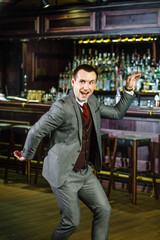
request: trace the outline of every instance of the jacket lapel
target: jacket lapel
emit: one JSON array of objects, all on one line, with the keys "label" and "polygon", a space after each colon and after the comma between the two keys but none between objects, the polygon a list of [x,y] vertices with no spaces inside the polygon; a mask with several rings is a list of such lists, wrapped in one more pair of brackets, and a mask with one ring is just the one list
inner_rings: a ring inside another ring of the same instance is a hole
[{"label": "jacket lapel", "polygon": [[97,124],[96,120],[95,107],[92,101],[88,100],[88,104],[90,108],[91,113],[92,115],[93,121],[95,128],[96,134],[97,132]]},{"label": "jacket lapel", "polygon": [[80,111],[78,105],[76,101],[76,99],[72,90],[71,90],[69,94],[71,98],[72,102],[76,115],[78,124],[79,134],[80,143],[82,144],[82,121]]}]

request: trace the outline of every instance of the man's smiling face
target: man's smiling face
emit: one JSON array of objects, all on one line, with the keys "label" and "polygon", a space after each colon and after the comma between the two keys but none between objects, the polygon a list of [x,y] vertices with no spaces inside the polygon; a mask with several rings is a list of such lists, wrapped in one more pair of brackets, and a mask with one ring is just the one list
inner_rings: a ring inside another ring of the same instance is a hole
[{"label": "man's smiling face", "polygon": [[86,101],[91,95],[94,91],[96,87],[96,76],[95,72],[88,72],[82,69],[80,70],[79,70],[76,76],[76,78],[75,80],[73,76],[72,79],[72,84],[74,93],[77,98],[82,101]]}]

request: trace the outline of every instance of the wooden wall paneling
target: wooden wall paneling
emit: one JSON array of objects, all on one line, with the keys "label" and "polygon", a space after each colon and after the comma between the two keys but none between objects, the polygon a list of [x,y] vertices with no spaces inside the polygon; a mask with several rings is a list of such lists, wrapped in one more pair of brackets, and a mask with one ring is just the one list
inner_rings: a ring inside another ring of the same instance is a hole
[{"label": "wooden wall paneling", "polygon": [[21,42],[5,42],[1,43],[4,49],[3,61],[4,69],[4,92],[7,95],[11,95],[15,96],[19,94],[21,90],[22,68],[21,70],[22,56],[22,47]]},{"label": "wooden wall paneling", "polygon": [[26,73],[27,75],[27,43],[23,42],[25,43],[22,43],[22,51],[23,53],[22,52],[23,56],[23,77]]},{"label": "wooden wall paneling", "polygon": [[4,84],[5,86],[4,81],[4,66],[3,62],[4,58],[3,55],[4,57],[4,50],[2,44],[0,46],[0,91],[3,92],[4,92]]},{"label": "wooden wall paneling", "polygon": [[64,72],[66,67],[73,57],[73,40],[63,40],[41,39],[39,40],[33,40],[28,42],[27,45],[27,64],[28,68],[27,72],[28,80],[28,89],[44,90],[48,92],[51,87],[53,86],[57,88],[58,86],[59,74]]}]

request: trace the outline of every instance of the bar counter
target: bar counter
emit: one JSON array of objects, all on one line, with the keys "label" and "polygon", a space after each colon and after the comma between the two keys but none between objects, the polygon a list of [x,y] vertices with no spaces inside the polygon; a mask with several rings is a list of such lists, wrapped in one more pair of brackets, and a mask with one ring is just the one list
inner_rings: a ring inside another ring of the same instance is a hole
[{"label": "bar counter", "polygon": [[44,113],[46,109],[46,111],[50,108],[51,104],[52,103],[48,104],[38,103],[34,103],[18,102],[9,102],[5,101],[7,102],[0,101],[0,109],[4,109],[7,108],[6,111],[8,111],[8,108],[13,108],[11,109],[16,108],[31,109],[36,109],[38,108],[40,110],[44,110]]},{"label": "bar counter", "polygon": [[30,103],[22,102],[5,102],[1,101],[0,104],[0,120],[15,121],[23,121],[27,122],[32,125],[46,112],[48,111],[48,110],[51,106],[51,104]]},{"label": "bar counter", "polygon": [[[156,164],[156,172],[160,174],[160,108],[145,109],[137,108],[133,109],[129,108],[124,118],[120,120],[102,119],[101,126],[104,131],[108,132],[109,136],[113,136],[126,135],[132,134],[132,136],[150,137],[153,143],[154,156]],[[45,104],[41,103],[35,103],[13,102],[4,102],[0,101],[0,121],[13,122],[15,121],[29,123],[27,124],[33,125],[44,113],[48,111],[52,104],[52,103]],[[145,152],[143,148],[139,153],[140,159],[143,161],[148,158],[144,152]]]},{"label": "bar counter", "polygon": [[[41,103],[34,103],[16,102],[6,102],[0,101],[0,112],[7,111],[12,111],[16,112],[17,111],[24,112],[42,113],[42,114],[49,110],[50,106],[51,108],[52,103],[45,104]],[[156,108],[145,108],[147,109],[141,108],[129,108],[126,114],[127,117],[133,117],[152,118],[160,118],[160,106],[159,108],[154,107]]]}]

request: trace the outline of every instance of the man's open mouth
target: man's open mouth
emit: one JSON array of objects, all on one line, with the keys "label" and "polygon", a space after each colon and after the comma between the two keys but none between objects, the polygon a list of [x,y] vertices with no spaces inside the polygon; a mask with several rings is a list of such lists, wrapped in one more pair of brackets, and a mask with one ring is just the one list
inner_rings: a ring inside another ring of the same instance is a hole
[{"label": "man's open mouth", "polygon": [[82,92],[81,90],[81,93],[83,96],[87,96],[89,92]]}]

